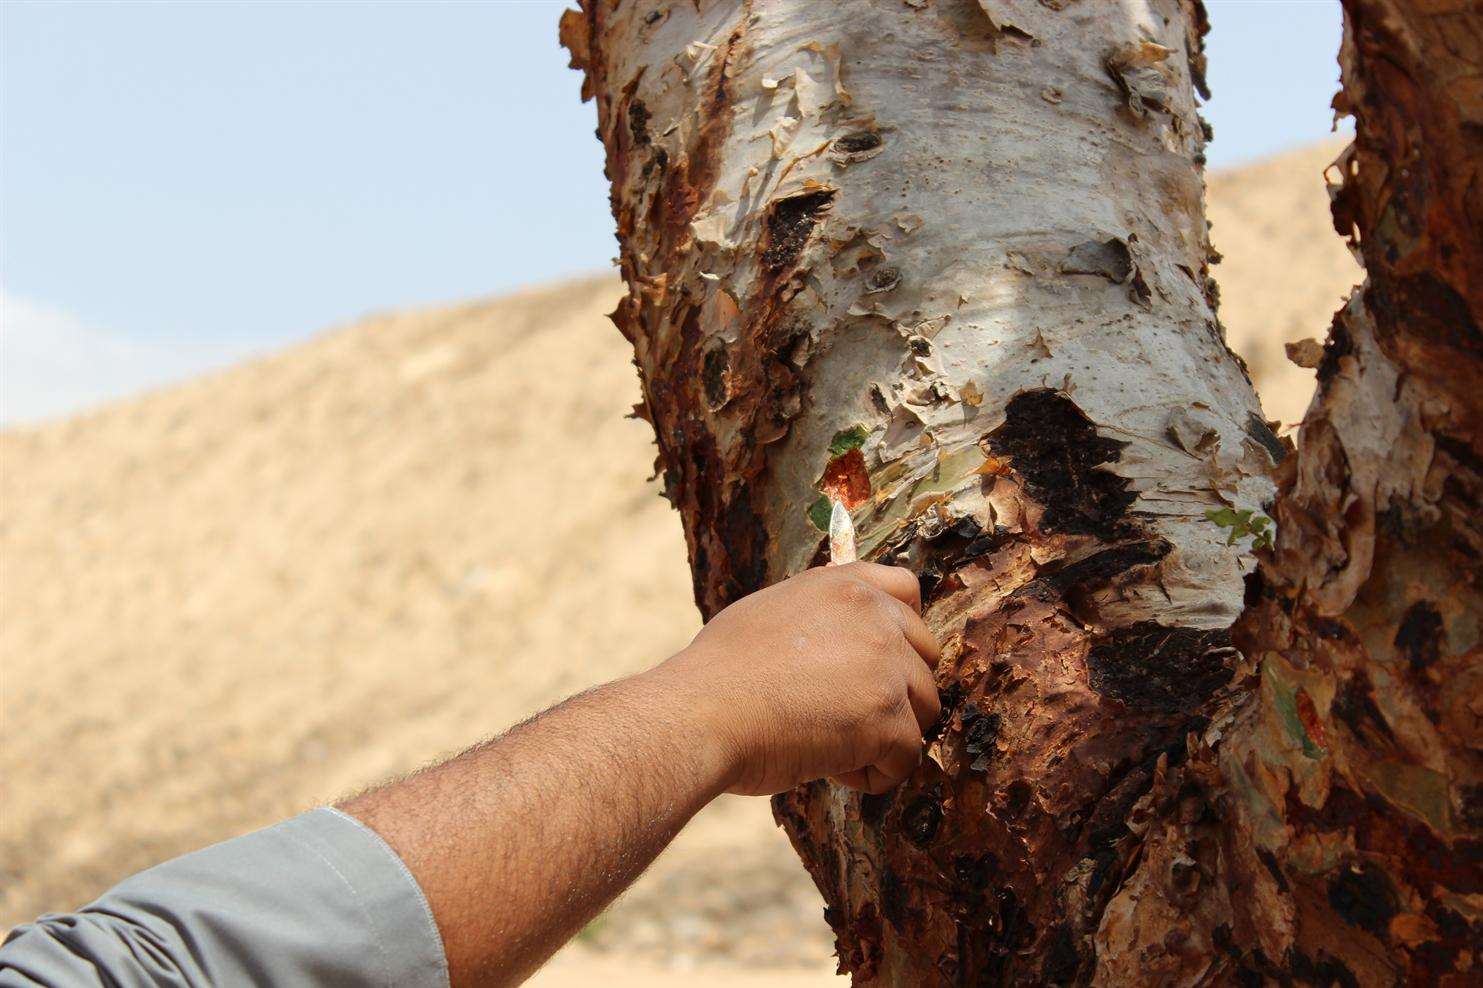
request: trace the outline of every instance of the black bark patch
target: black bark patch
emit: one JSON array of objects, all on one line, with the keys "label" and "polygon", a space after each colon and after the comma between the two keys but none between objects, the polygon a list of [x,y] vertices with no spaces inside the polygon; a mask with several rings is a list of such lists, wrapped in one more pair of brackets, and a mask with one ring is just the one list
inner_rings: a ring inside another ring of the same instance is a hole
[{"label": "black bark patch", "polygon": [[961,683],[956,681],[938,689],[938,696],[940,707],[940,713],[938,719],[924,733],[924,741],[929,744],[936,740],[951,721],[954,712],[962,700],[964,693],[964,689]]},{"label": "black bark patch", "polygon": [[1459,788],[1459,800],[1460,820],[1467,829],[1474,831],[1483,831],[1483,785],[1464,785]]},{"label": "black bark patch", "polygon": [[1123,517],[1137,495],[1127,489],[1128,481],[1107,471],[1094,469],[1100,464],[1118,461],[1125,443],[1098,435],[1092,423],[1066,395],[1046,388],[1016,395],[1006,406],[1006,421],[986,438],[991,452],[1009,459],[1030,492],[1046,509],[1040,525],[1045,532],[1093,535],[1112,540],[1132,529]]},{"label": "black bark patch", "polygon": [[1350,924],[1383,938],[1389,923],[1398,910],[1396,895],[1389,880],[1379,868],[1367,861],[1345,868],[1329,882],[1327,895],[1330,905],[1340,917]]},{"label": "black bark patch", "polygon": [[1088,857],[1093,861],[1093,868],[1088,880],[1087,889],[1089,895],[1094,896],[1107,884],[1120,859],[1119,855],[1116,850],[1106,846]]},{"label": "black bark patch", "polygon": [[1256,852],[1258,858],[1274,880],[1280,892],[1286,894],[1290,891],[1290,887],[1275,856],[1269,850],[1258,848]]},{"label": "black bark patch", "polygon": [[1042,983],[1049,985],[1061,985],[1073,983],[1081,966],[1082,958],[1077,948],[1076,939],[1068,924],[1062,924],[1050,932],[1041,974]]},{"label": "black bark patch", "polygon": [[1118,238],[1111,238],[1104,242],[1088,241],[1071,247],[1061,265],[1061,272],[1069,274],[1081,274],[1101,276],[1115,283],[1125,283],[1132,275],[1134,268],[1131,252],[1126,242]]},{"label": "black bark patch", "polygon": [[995,743],[1002,725],[1002,717],[997,713],[984,713],[973,703],[968,703],[963,707],[962,720],[965,752],[973,759],[969,768],[973,771],[985,771],[996,751]]},{"label": "black bark patch", "polygon": [[647,125],[650,119],[650,114],[643,101],[635,100],[629,104],[627,115],[629,131],[635,145],[640,146],[648,145],[650,141]]},{"label": "black bark patch", "polygon": [[[992,552],[1004,545],[1009,540],[1010,532],[1002,526],[995,526],[992,531],[986,531],[972,517],[960,519],[952,526],[924,540],[930,547],[918,571],[919,587],[923,603],[928,603],[944,579],[967,561]],[[899,560],[918,540],[917,527],[913,526],[880,560],[887,563]]]},{"label": "black bark patch", "polygon": [[[1417,946],[1412,953],[1412,961],[1429,979],[1426,984],[1443,984],[1442,975],[1456,972],[1459,956],[1483,940],[1483,924],[1470,923],[1459,914],[1433,900],[1427,905],[1426,914],[1435,924],[1442,938],[1440,942],[1428,942]],[[1424,983],[1414,979],[1412,983]]]},{"label": "black bark patch", "polygon": [[855,162],[867,160],[881,153],[883,146],[883,141],[879,133],[871,131],[859,131],[842,136],[834,141],[830,150],[831,159],[845,165]]},{"label": "black bark patch", "polygon": [[879,134],[874,132],[864,131],[843,136],[834,141],[834,147],[851,154],[867,151],[881,146],[882,140]]},{"label": "black bark patch", "polygon": [[1342,358],[1353,353],[1354,346],[1352,338],[1342,319],[1335,319],[1323,349],[1323,356],[1316,370],[1317,381],[1321,384],[1325,383],[1337,373]]},{"label": "black bark patch", "polygon": [[[871,271],[865,280],[866,294],[875,294],[891,291],[899,285],[902,276],[899,268],[887,265],[878,267]],[[926,352],[930,352],[930,345]]]},{"label": "black bark patch", "polygon": [[1274,463],[1281,464],[1288,454],[1288,450],[1266,421],[1254,413],[1249,413],[1245,430],[1250,437],[1264,447],[1271,456]]},{"label": "black bark patch", "polygon": [[728,397],[725,376],[729,363],[729,359],[724,345],[716,345],[705,353],[702,365],[702,382],[707,405],[712,411],[718,410],[726,404]]},{"label": "black bark patch", "polygon": [[765,223],[765,240],[762,253],[762,262],[765,267],[775,272],[792,266],[799,256],[823,213],[829,208],[836,193],[832,190],[818,190],[773,201],[769,209]]},{"label": "black bark patch", "polygon": [[1266,980],[1259,971],[1243,964],[1237,967],[1235,974],[1236,984],[1242,988],[1261,988],[1266,984]]},{"label": "black bark patch", "polygon": [[863,823],[872,826],[878,826],[887,811],[894,801],[895,795],[895,790],[880,794],[862,794],[860,798],[860,814]]},{"label": "black bark patch", "polygon": [[[1442,489],[1445,497],[1461,505],[1470,512],[1476,512],[1480,505],[1479,499],[1474,491],[1470,490],[1457,474],[1447,475],[1443,481]],[[1473,555],[1468,549],[1466,543],[1459,540],[1454,543],[1458,549]]]},{"label": "black bark patch", "polygon": [[1318,638],[1330,641],[1352,641],[1353,637],[1344,622],[1335,618],[1323,617],[1316,617],[1311,620],[1311,625],[1315,634]]},{"label": "black bark patch", "polygon": [[1092,846],[1104,849],[1109,848],[1124,836],[1130,832],[1125,822],[1120,820],[1113,820],[1104,822],[1093,827],[1088,833],[1088,841]]},{"label": "black bark patch", "polygon": [[1035,925],[1026,918],[1024,908],[1020,906],[1017,895],[1012,888],[1003,888],[996,895],[1001,939],[1006,944],[1012,947],[1021,947],[1026,946],[1033,941],[1036,930]]},{"label": "black bark patch", "polygon": [[1318,988],[1362,988],[1361,983],[1351,970],[1339,960],[1331,957],[1320,951],[1316,960],[1297,948],[1289,948],[1286,957],[1288,972],[1297,983]]},{"label": "black bark patch", "polygon": [[1440,659],[1443,636],[1443,623],[1439,612],[1429,601],[1421,600],[1411,605],[1406,612],[1398,628],[1394,641],[1396,648],[1408,658],[1413,668],[1421,671]]},{"label": "black bark patch", "polygon": [[968,889],[977,892],[985,892],[998,870],[998,860],[991,852],[977,855],[961,854],[955,856],[953,860],[953,873],[957,882]]},{"label": "black bark patch", "polygon": [[1003,797],[999,805],[1004,818],[1011,821],[1019,819],[1028,807],[1034,792],[1030,785],[1023,780],[1016,780],[1005,789]]},{"label": "black bark patch", "polygon": [[1144,621],[1108,633],[1091,649],[1087,661],[1090,685],[1098,694],[1123,702],[1133,709],[1163,713],[1189,713],[1201,705],[1233,676],[1229,661],[1235,654],[1229,629],[1210,630],[1164,626],[1156,622]]},{"label": "black bark patch", "polygon": [[1442,432],[1433,432],[1433,438],[1436,446],[1443,451],[1459,465],[1465,467],[1475,474],[1483,476],[1483,458],[1478,455],[1467,442]]},{"label": "black bark patch", "polygon": [[886,919],[898,930],[905,931],[908,917],[909,890],[905,882],[891,868],[885,868],[881,874],[880,892],[881,910]]},{"label": "black bark patch", "polygon": [[1044,582],[1063,595],[1071,591],[1102,586],[1128,570],[1158,562],[1170,552],[1172,546],[1165,540],[1157,539],[1118,546],[1100,551],[1048,573],[1034,582]]},{"label": "black bark patch", "polygon": [[725,589],[725,603],[739,599],[759,589],[765,584],[767,572],[766,556],[768,539],[764,524],[744,492],[739,492],[726,505],[721,519],[720,536],[730,555],[729,574]]},{"label": "black bark patch", "polygon": [[929,795],[923,795],[910,802],[902,812],[901,827],[910,842],[919,847],[924,847],[932,841],[936,834],[943,815],[940,800]]},{"label": "black bark patch", "polygon": [[1376,525],[1377,529],[1402,546],[1408,548],[1414,544],[1423,526],[1403,502],[1392,500],[1376,515]]},{"label": "black bark patch", "polygon": [[1374,699],[1373,687],[1366,673],[1359,669],[1338,689],[1332,702],[1331,710],[1336,717],[1345,724],[1358,740],[1371,750],[1394,745],[1396,740],[1393,731]]},{"label": "black bark patch", "polygon": [[778,825],[786,829],[791,828],[801,833],[806,826],[806,820],[795,808],[790,796],[790,790],[770,796],[769,801],[774,819]]},{"label": "black bark patch", "polygon": [[1449,939],[1463,939],[1473,934],[1477,925],[1468,921],[1455,911],[1433,900],[1427,904],[1426,914],[1433,919],[1442,935]]},{"label": "black bark patch", "polygon": [[1133,806],[1148,793],[1153,784],[1154,772],[1161,752],[1155,751],[1148,754],[1141,763],[1126,768],[1096,804],[1084,827],[1087,842],[1099,855],[1115,851],[1115,845],[1130,833],[1126,821]]},{"label": "black bark patch", "polygon": [[1244,578],[1243,604],[1246,609],[1250,609],[1257,605],[1269,591],[1267,584],[1261,573],[1260,568],[1256,568]]}]

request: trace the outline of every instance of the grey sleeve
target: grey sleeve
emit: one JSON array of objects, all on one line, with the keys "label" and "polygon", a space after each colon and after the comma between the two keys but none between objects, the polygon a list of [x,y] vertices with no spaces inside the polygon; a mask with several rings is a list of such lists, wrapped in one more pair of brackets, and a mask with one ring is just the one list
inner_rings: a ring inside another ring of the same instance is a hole
[{"label": "grey sleeve", "polygon": [[0,988],[46,986],[191,986],[283,985],[288,986],[383,986],[390,988],[448,988],[448,974],[441,939],[420,887],[395,852],[373,831],[336,809],[320,808],[253,833],[178,858],[130,877],[75,913],[46,915],[12,931],[0,948]]}]

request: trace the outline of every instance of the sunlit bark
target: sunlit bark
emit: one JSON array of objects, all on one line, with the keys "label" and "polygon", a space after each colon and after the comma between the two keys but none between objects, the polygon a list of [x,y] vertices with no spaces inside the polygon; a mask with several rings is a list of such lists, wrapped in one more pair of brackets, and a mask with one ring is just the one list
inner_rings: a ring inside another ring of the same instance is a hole
[{"label": "sunlit bark", "polygon": [[[1253,552],[1271,536],[1272,466],[1284,456],[1216,322],[1202,199],[1203,126],[1195,111],[1203,11],[1180,0],[857,0],[848,4],[779,0],[585,0],[561,32],[597,103],[628,292],[614,319],[634,346],[667,493],[681,512],[703,612],[819,560],[823,490],[848,498],[866,557],[909,565],[921,575],[929,621],[948,647],[939,678],[947,711],[922,770],[892,795],[864,799],[820,781],[778,798],[774,808],[824,895],[844,966],[860,984],[937,985],[1024,983],[1192,984],[1248,978],[1329,983],[1330,936],[1381,936],[1336,904],[1377,869],[1353,837],[1317,839],[1389,792],[1347,775],[1355,804],[1326,810],[1343,745],[1291,735],[1290,726],[1333,722],[1337,659],[1298,658],[1294,635],[1313,645],[1364,594],[1395,477],[1433,506],[1395,524],[1434,533],[1450,481],[1472,497],[1476,420],[1426,404],[1458,384],[1438,372],[1398,374],[1388,349],[1413,347],[1395,320],[1443,298],[1416,353],[1476,356],[1476,245],[1457,242],[1477,212],[1477,75],[1453,69],[1448,156],[1398,187],[1369,171],[1425,158],[1418,141],[1367,138],[1376,126],[1405,133],[1435,95],[1418,82],[1411,110],[1380,126],[1361,113],[1361,153],[1343,199],[1370,249],[1382,250],[1388,222],[1407,237],[1451,207],[1451,237],[1352,306],[1345,337],[1332,347],[1323,390],[1279,514],[1280,551],[1256,580]],[[1403,740],[1367,778],[1444,793],[1450,827],[1465,817],[1471,748],[1461,725],[1442,746],[1377,698],[1354,716]],[[1476,613],[1456,588],[1436,586],[1420,665],[1435,703],[1471,730]],[[1400,44],[1383,31],[1348,54],[1350,98],[1393,99],[1363,54]],[[1401,960],[1382,938],[1369,968],[1335,960],[1360,980]],[[1245,595],[1254,605],[1242,660],[1231,638]],[[1415,208],[1380,204],[1375,186],[1404,188]],[[1452,916],[1479,890],[1446,885]],[[1422,819],[1431,852],[1460,849]],[[1466,400],[1477,401],[1477,364],[1462,361]],[[1470,580],[1458,556],[1432,579]],[[1453,542],[1426,535],[1435,562]],[[1372,410],[1385,387],[1403,400]]]}]

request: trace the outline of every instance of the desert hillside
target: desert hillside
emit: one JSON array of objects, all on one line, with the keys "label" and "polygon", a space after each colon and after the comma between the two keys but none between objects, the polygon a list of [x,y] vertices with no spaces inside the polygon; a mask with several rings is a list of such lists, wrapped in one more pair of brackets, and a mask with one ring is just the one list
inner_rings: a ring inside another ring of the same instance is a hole
[{"label": "desert hillside", "polygon": [[[624,417],[638,394],[625,343],[604,317],[620,293],[614,277],[602,276],[454,307],[379,315],[274,356],[67,420],[0,433],[0,664],[0,925],[80,903],[123,874],[179,852],[271,821],[453,751],[589,684],[643,667],[682,645],[697,627],[679,524],[648,479],[653,453],[647,424]],[[629,896],[585,932],[574,952],[618,953],[672,966],[825,969],[830,948],[816,896],[768,817],[765,801],[725,800],[709,809]],[[1327,144],[1211,178],[1211,210],[1229,339],[1252,367],[1270,416],[1295,423],[1306,403],[1312,373],[1285,364],[1282,341],[1321,334],[1358,271],[1329,227],[1320,170],[1338,148]]]}]

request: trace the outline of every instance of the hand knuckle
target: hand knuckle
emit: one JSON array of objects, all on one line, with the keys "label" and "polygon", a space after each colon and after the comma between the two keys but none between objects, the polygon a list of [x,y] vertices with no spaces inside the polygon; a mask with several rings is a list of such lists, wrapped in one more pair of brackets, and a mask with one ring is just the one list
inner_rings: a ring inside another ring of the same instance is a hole
[{"label": "hand knuckle", "polygon": [[862,609],[870,606],[874,597],[873,589],[868,586],[852,580],[845,580],[836,585],[836,593],[839,600],[848,607],[852,609]]},{"label": "hand knuckle", "polygon": [[882,690],[889,690],[895,686],[897,677],[896,660],[886,648],[872,648],[868,658],[869,665],[865,669],[866,675],[871,676],[871,681],[877,683]]},{"label": "hand knuckle", "polygon": [[874,670],[876,674],[884,674],[895,667],[891,660],[893,647],[896,637],[891,628],[879,623],[872,623],[862,627],[859,632],[865,645],[876,662]]},{"label": "hand knuckle", "polygon": [[885,685],[878,681],[866,689],[863,697],[864,701],[863,711],[865,716],[872,720],[890,716],[894,709],[896,701],[892,691]]}]

